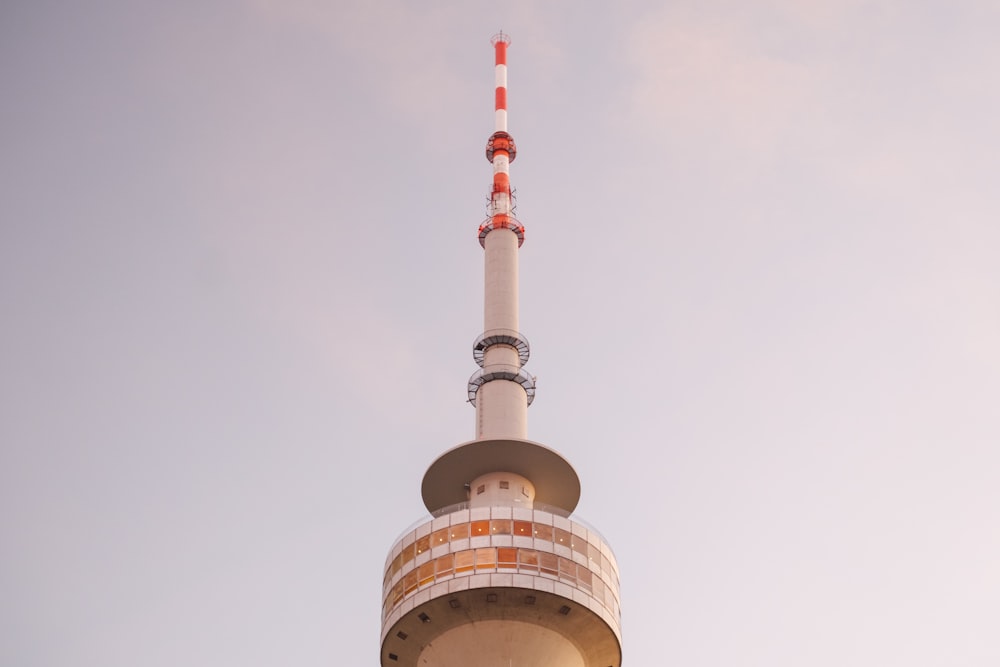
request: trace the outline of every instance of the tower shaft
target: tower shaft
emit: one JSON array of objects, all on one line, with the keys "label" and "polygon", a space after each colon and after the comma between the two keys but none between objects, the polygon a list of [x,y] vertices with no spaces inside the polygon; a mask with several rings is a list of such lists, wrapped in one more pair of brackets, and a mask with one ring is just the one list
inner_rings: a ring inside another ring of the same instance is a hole
[{"label": "tower shaft", "polygon": [[[527,434],[527,408],[534,396],[534,378],[521,369],[527,358],[520,350],[527,350],[527,342],[519,332],[519,301],[518,250],[524,239],[524,228],[514,217],[514,199],[510,181],[510,164],[517,155],[513,139],[507,131],[507,51],[509,37],[501,33],[493,39],[495,54],[495,130],[488,141],[486,155],[494,168],[487,219],[480,228],[480,241],[484,249],[485,280],[484,285],[484,335],[477,342],[492,335],[492,342],[484,347],[481,363],[484,369],[470,379],[470,399],[476,406],[476,435],[477,439],[500,438],[525,438]],[[522,345],[498,338],[499,331],[509,339],[517,339]],[[472,382],[479,382],[473,390]]]}]

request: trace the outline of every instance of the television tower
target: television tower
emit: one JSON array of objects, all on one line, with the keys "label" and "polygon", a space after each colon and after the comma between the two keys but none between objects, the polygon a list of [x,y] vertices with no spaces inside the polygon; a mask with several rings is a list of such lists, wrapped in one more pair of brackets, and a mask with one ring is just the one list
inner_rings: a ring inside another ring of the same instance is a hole
[{"label": "television tower", "polygon": [[473,344],[473,357],[481,368],[468,381],[468,399],[476,407],[476,439],[445,452],[425,471],[421,496],[431,516],[403,534],[391,548],[384,571],[381,643],[381,667],[622,667],[618,567],[611,549],[599,533],[572,515],[580,496],[580,481],[570,464],[555,451],[526,439],[527,408],[535,395],[535,379],[522,368],[529,358],[529,344],[518,328],[518,250],[524,240],[524,226],[516,219],[508,169],[516,156],[516,145],[507,130],[507,51],[511,38],[502,32],[492,38],[495,54],[495,129],[485,148],[494,170],[487,218],[478,230],[485,257],[484,331]]}]

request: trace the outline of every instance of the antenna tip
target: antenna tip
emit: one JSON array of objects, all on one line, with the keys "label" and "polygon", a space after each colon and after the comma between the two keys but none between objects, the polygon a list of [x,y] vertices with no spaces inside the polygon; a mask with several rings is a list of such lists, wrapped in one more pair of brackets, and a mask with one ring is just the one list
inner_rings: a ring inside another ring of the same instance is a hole
[{"label": "antenna tip", "polygon": [[500,30],[499,32],[491,37],[491,43],[495,46],[499,43],[503,43],[506,45],[510,44],[511,40],[509,35]]}]

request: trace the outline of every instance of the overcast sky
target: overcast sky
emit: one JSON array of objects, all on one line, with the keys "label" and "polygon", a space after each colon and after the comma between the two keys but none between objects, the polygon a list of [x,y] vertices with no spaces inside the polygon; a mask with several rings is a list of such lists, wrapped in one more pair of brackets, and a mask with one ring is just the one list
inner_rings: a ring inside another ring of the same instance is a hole
[{"label": "overcast sky", "polygon": [[509,126],[520,150],[510,172],[528,237],[521,251],[521,327],[530,342],[539,395],[529,411],[529,436],[565,454],[584,484],[577,515],[602,530],[621,565],[625,667],[994,666],[1000,663],[1000,8],[994,0],[922,1],[426,2],[284,0],[171,2],[9,0],[0,10],[0,662],[16,667],[365,666],[378,665],[382,567],[395,537],[423,514],[421,475],[439,453],[474,436],[474,410],[464,403],[473,340],[482,330],[482,252],[476,240],[492,175],[482,150],[493,127],[493,32],[510,32]]}]

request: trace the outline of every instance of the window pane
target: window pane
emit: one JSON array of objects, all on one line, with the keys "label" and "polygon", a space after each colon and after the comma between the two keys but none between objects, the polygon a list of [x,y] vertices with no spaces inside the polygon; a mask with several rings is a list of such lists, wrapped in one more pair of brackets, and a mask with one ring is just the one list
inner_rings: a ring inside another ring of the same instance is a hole
[{"label": "window pane", "polygon": [[553,537],[553,527],[545,524],[534,523],[534,534],[535,538],[552,541]]},{"label": "window pane", "polygon": [[603,603],[605,590],[605,585],[602,579],[598,576],[594,576],[592,582],[593,589],[593,593],[594,597]]},{"label": "window pane", "polygon": [[468,524],[466,523],[450,526],[450,532],[451,540],[463,539],[468,537]]},{"label": "window pane", "polygon": [[514,534],[523,536],[532,537],[532,523],[529,521],[520,521],[516,520],[513,522],[514,528]]},{"label": "window pane", "polygon": [[476,569],[494,569],[496,564],[496,548],[482,548],[475,550],[476,558]]},{"label": "window pane", "polygon": [[519,549],[518,552],[519,565],[521,569],[536,571],[538,570],[538,552],[533,550],[525,549]]},{"label": "window pane", "polygon": [[587,547],[588,545],[586,540],[582,537],[578,535],[572,535],[571,538],[572,542],[571,546],[574,551],[581,554],[581,555],[586,556],[588,552]]},{"label": "window pane", "polygon": [[417,539],[415,545],[417,554],[423,553],[429,550],[430,546],[430,536],[428,535]]},{"label": "window pane", "polygon": [[592,589],[592,584],[593,576],[590,570],[582,566],[577,566],[577,582],[580,587],[589,593]]},{"label": "window pane", "polygon": [[511,534],[511,520],[507,519],[495,519],[490,522],[491,530],[491,534],[498,535],[502,535]]},{"label": "window pane", "polygon": [[563,557],[559,557],[559,572],[560,578],[565,579],[571,582],[576,582],[576,563],[569,559]]},{"label": "window pane", "polygon": [[392,593],[392,604],[394,605],[401,601],[404,596],[404,582],[402,579],[393,586]]},{"label": "window pane", "polygon": [[404,594],[408,594],[417,588],[417,571],[413,570],[405,575],[404,580]]},{"label": "window pane", "polygon": [[512,547],[500,547],[498,550],[498,565],[502,568],[511,568],[516,567],[517,559],[517,549]]},{"label": "window pane", "polygon": [[431,582],[434,580],[434,567],[435,563],[432,561],[428,561],[420,566],[418,570],[418,582],[421,586]]},{"label": "window pane", "polygon": [[454,557],[452,554],[448,554],[435,559],[435,565],[436,575],[439,577],[451,574],[453,569]]},{"label": "window pane", "polygon": [[554,554],[543,552],[539,552],[539,562],[541,571],[548,574],[558,575],[558,557]]},{"label": "window pane", "polygon": [[471,523],[471,530],[470,537],[483,536],[489,536],[489,521],[485,520],[480,521],[475,521]]},{"label": "window pane", "polygon": [[410,561],[415,557],[414,545],[412,544],[408,546],[403,548],[402,553],[402,562],[404,565]]},{"label": "window pane", "polygon": [[391,574],[394,575],[399,572],[402,566],[402,554],[398,554],[393,560],[391,568]]},{"label": "window pane", "polygon": [[592,543],[588,543],[588,557],[591,562],[591,569],[600,570],[601,556],[600,547]]},{"label": "window pane", "polygon": [[569,531],[559,528],[554,528],[555,538],[555,543],[568,547],[570,546],[572,537]]},{"label": "window pane", "polygon": [[447,543],[449,539],[449,528],[442,528],[432,533],[430,537],[431,546],[438,546]]},{"label": "window pane", "polygon": [[472,569],[474,562],[474,553],[471,549],[465,551],[461,551],[455,554],[455,572],[464,572]]}]

